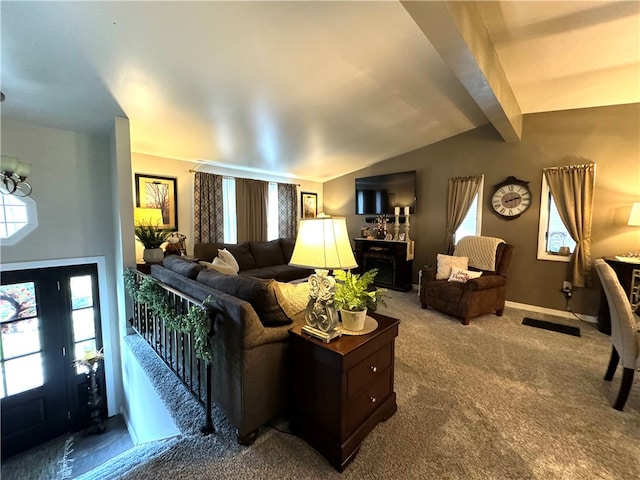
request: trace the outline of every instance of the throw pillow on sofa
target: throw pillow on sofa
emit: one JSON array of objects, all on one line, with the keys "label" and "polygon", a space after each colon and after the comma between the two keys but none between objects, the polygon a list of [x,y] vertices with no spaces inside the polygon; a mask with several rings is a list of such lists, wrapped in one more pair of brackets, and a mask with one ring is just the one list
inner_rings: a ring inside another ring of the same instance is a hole
[{"label": "throw pillow on sofa", "polygon": [[231,252],[225,248],[226,249],[218,249],[218,257],[215,257],[220,259],[234,270],[236,274],[239,270],[239,265],[235,258]]},{"label": "throw pillow on sofa", "polygon": [[203,261],[200,262],[200,264],[205,266],[206,268],[211,269],[223,274],[228,275],[237,275],[237,270],[232,266],[226,263],[225,261],[218,257],[215,257],[212,263]]},{"label": "throw pillow on sofa", "polygon": [[292,283],[276,282],[277,287],[276,292],[278,302],[288,317],[293,320],[293,317],[305,310],[309,301],[309,287],[308,282],[296,283]]},{"label": "throw pillow on sofa", "polygon": [[455,267],[466,270],[468,267],[468,257],[462,257],[452,256],[441,254],[437,254],[437,266],[436,279],[441,280],[448,279],[451,274],[452,267]]},{"label": "throw pillow on sofa", "polygon": [[278,302],[276,294],[276,281],[272,279],[263,279],[242,275],[229,276],[221,274],[213,270],[206,269],[202,271],[198,274],[197,281],[221,291],[237,297],[250,303],[255,310],[264,326],[277,326],[290,324],[291,320],[287,316]]}]

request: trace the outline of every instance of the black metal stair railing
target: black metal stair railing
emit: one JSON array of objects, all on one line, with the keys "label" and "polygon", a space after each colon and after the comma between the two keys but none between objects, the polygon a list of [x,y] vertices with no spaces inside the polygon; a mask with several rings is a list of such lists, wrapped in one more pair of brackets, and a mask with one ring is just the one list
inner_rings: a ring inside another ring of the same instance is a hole
[{"label": "black metal stair railing", "polygon": [[[131,324],[136,333],[144,339],[197,400],[206,409],[206,425],[201,429],[205,434],[213,432],[212,413],[211,380],[211,363],[197,357],[195,349],[195,340],[192,332],[186,333],[170,330],[163,319],[153,313],[148,306],[133,299],[134,309]],[[197,306],[206,308],[203,303],[161,282],[155,282],[161,288],[178,314],[186,314],[191,307]],[[135,275],[135,281],[139,285],[142,280],[150,276],[136,270],[130,269]],[[213,334],[214,323],[212,320],[211,329]]]}]

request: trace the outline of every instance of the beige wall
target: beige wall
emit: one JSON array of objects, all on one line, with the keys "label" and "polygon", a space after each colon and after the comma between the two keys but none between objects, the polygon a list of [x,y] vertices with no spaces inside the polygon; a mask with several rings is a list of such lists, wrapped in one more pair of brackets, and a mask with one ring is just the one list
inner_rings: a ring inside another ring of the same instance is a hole
[{"label": "beige wall", "polygon": [[[346,176],[325,183],[323,187],[325,213],[346,215],[351,237],[358,236],[360,227],[364,225],[364,217],[354,215],[354,179],[361,176],[417,169],[417,214],[411,217],[411,238],[416,241],[416,258],[414,262],[414,279],[417,283],[417,271],[423,264],[433,264],[436,254],[445,248],[445,214],[448,177],[485,174],[482,234],[502,238],[516,246],[506,298],[510,301],[561,310],[565,310],[565,299],[560,290],[568,270],[567,263],[536,260],[542,169],[546,167],[595,162],[597,166],[592,235],[592,259],[640,249],[640,229],[625,225],[633,201],[640,201],[640,104],[526,115],[523,124],[523,136],[521,142],[505,143],[489,125],[388,160]],[[533,206],[518,219],[506,221],[492,213],[488,203],[493,186],[511,175],[529,182],[533,197]],[[599,281],[594,277],[594,288],[576,289],[570,305],[575,312],[596,316],[600,300]]]}]

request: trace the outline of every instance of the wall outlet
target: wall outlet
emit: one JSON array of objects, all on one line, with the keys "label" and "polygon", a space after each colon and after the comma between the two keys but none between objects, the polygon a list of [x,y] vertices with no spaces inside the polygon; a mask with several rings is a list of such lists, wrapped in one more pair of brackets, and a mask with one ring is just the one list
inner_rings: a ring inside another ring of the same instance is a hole
[{"label": "wall outlet", "polygon": [[564,292],[571,292],[572,290],[572,283],[568,281],[563,281],[562,290]]}]

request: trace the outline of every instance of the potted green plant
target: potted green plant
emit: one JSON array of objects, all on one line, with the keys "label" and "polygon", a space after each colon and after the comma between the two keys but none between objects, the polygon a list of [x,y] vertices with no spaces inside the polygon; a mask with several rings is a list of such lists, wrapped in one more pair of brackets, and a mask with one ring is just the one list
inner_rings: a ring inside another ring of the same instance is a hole
[{"label": "potted green plant", "polygon": [[137,240],[144,246],[143,259],[146,263],[161,263],[165,254],[160,247],[168,238],[171,232],[168,230],[146,223],[137,223],[134,227],[134,232]]},{"label": "potted green plant", "polygon": [[333,274],[337,281],[334,297],[334,304],[340,311],[344,328],[349,330],[358,331],[363,329],[368,309],[373,310],[377,308],[378,303],[383,303],[382,295],[387,290],[376,288],[370,288],[378,272],[377,268],[366,272],[361,275],[342,270],[336,270]]}]

